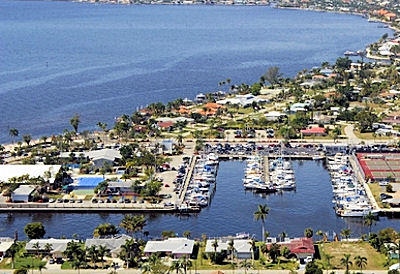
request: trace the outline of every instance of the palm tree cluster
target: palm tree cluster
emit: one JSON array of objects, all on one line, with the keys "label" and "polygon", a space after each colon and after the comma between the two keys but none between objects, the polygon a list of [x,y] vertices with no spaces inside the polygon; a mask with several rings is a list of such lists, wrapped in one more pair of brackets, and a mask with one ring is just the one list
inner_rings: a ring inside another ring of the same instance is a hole
[{"label": "palm tree cluster", "polygon": [[126,214],[122,220],[120,224],[120,227],[124,229],[127,233],[133,236],[138,232],[142,231],[144,227],[146,224],[146,220],[144,216],[145,215],[138,215]]},{"label": "palm tree cluster", "polygon": [[[349,254],[344,254],[342,258],[340,260],[341,265],[345,267],[345,273],[347,274],[351,272],[349,270],[353,263],[351,260],[351,255]],[[361,273],[362,273],[362,270],[366,267],[367,263],[367,258],[363,256],[358,255],[354,257],[354,261],[355,265],[359,268]]]}]

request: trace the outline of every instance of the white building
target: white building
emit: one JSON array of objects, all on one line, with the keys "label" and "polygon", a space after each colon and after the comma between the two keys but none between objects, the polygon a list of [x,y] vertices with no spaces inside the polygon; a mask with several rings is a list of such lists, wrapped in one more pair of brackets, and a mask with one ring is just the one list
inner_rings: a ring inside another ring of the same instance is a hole
[{"label": "white building", "polygon": [[122,234],[123,235],[117,235],[111,238],[98,238],[86,239],[85,244],[86,249],[87,248],[91,248],[89,247],[94,246],[98,247],[100,246],[104,246],[109,249],[110,249],[111,256],[114,258],[118,258],[119,255],[121,251],[121,246],[125,244],[127,240],[133,239],[130,236]]},{"label": "white building", "polygon": [[206,245],[205,252],[208,253],[213,253],[215,250],[213,244],[215,240],[217,241],[218,246],[216,250],[218,252],[224,251],[228,251],[229,250],[228,246],[230,241],[233,239],[235,256],[239,259],[250,259],[252,255],[251,246],[251,240],[249,239],[234,239],[224,238],[220,238],[218,239],[211,239],[207,240]]},{"label": "white building", "polygon": [[168,238],[170,239],[159,241],[148,241],[145,247],[144,252],[147,257],[154,253],[160,252],[166,255],[171,255],[175,258],[178,258],[186,256],[190,256],[193,252],[194,245],[195,241],[185,238]]},{"label": "white building", "polygon": [[268,121],[275,121],[282,117],[286,116],[286,114],[280,112],[274,111],[273,111],[266,113],[265,116]]},{"label": "white building", "polygon": [[237,95],[234,97],[228,98],[221,100],[219,100],[215,103],[222,105],[228,104],[235,105],[240,105],[243,107],[247,107],[251,106],[253,102],[262,103],[262,102],[266,102],[269,100],[262,98],[258,97],[251,94],[246,94],[242,95]]},{"label": "white building", "polygon": [[[25,247],[26,251],[30,254],[35,254],[39,253],[43,255],[50,255],[55,259],[64,257],[63,253],[66,249],[69,242],[72,242],[77,240],[67,239],[57,239],[51,238],[49,239],[33,239],[28,242]],[[39,244],[39,248],[38,249],[34,246],[38,243]]]},{"label": "white building", "polygon": [[20,185],[19,187],[12,192],[11,197],[12,201],[15,202],[29,202],[34,191],[35,191],[35,187],[32,185]]}]

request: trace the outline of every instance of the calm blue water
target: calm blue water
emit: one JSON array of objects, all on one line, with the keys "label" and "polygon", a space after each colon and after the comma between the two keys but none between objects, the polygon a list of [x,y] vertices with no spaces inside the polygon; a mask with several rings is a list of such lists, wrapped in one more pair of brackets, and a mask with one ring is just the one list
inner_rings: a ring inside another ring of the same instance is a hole
[{"label": "calm blue water", "polygon": [[[253,214],[257,208],[258,204],[267,204],[271,212],[267,215],[266,228],[271,234],[276,236],[283,231],[292,236],[302,236],[305,228],[310,227],[316,231],[320,229],[332,235],[333,231],[339,233],[342,228],[350,228],[355,236],[368,232],[368,228],[363,226],[361,218],[341,218],[336,216],[331,202],[332,198],[332,191],[328,171],[323,167],[322,162],[308,161],[294,161],[293,165],[297,184],[297,190],[281,194],[257,195],[243,190],[242,181],[245,166],[244,162],[236,161],[232,162],[222,162],[218,172],[216,193],[210,206],[197,215],[183,217],[174,215],[147,215],[148,224],[145,228],[153,238],[159,236],[163,230],[172,230],[180,234],[187,230],[191,231],[194,237],[200,237],[203,232],[210,236],[218,236],[246,232],[261,238],[261,224],[254,221]],[[91,236],[94,229],[100,223],[108,222],[118,225],[122,218],[123,214],[4,214],[0,214],[0,236],[12,236],[16,229],[23,238],[23,228],[27,222],[43,222],[47,231],[47,236],[57,237],[64,236],[70,237],[73,233],[78,233],[83,238]],[[400,230],[400,220],[381,218],[376,226],[372,227],[373,232],[390,226]]]},{"label": "calm blue water", "polygon": [[255,82],[271,66],[279,66],[286,76],[292,76],[304,68],[310,68],[324,61],[332,62],[346,50],[357,50],[374,41],[390,30],[377,28],[377,24],[371,24],[361,17],[346,15],[294,10],[283,10],[266,7],[182,6],[146,6],[100,5],[65,2],[16,1],[2,0],[0,4],[0,112],[0,142],[10,142],[7,129],[17,127],[21,134],[29,133],[36,137],[58,133],[70,127],[69,120],[74,113],[80,113],[82,122],[80,129],[94,129],[97,121],[105,121],[112,124],[114,118],[124,113],[130,114],[140,106],[156,101],[166,102],[179,97],[193,98],[196,93],[218,90],[218,82],[229,77],[235,84]]}]

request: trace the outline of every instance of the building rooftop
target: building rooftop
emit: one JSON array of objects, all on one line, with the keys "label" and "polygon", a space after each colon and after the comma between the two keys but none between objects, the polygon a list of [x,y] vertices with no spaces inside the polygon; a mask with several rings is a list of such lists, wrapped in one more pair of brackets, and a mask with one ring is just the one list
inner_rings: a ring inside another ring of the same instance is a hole
[{"label": "building rooftop", "polygon": [[170,239],[159,241],[148,241],[145,247],[144,252],[146,253],[165,252],[169,252],[173,254],[191,254],[193,251],[194,244],[194,240],[192,240],[185,238],[168,238]]},{"label": "building rooftop", "polygon": [[13,194],[16,195],[29,195],[35,190],[35,186],[31,185],[20,185],[18,188],[13,191]]},{"label": "building rooftop", "polygon": [[59,171],[62,165],[0,165],[0,182],[7,182],[10,178],[23,176],[24,175],[28,175],[31,177],[39,177],[46,178],[46,173],[50,172],[51,178],[49,179],[50,183],[54,182],[55,176]]}]

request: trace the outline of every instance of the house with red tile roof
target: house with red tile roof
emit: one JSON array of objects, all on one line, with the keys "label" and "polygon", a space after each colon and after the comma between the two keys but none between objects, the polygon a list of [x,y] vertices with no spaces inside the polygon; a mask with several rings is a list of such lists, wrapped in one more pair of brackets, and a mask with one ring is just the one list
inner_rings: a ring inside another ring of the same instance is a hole
[{"label": "house with red tile roof", "polygon": [[[295,257],[301,260],[306,258],[310,256],[313,257],[315,253],[314,243],[312,238],[307,238],[303,237],[305,238],[296,238],[288,240],[286,240],[283,242],[276,243],[282,247],[285,246],[290,250],[290,255],[288,256]],[[270,248],[271,244],[267,244],[267,247]]]},{"label": "house with red tile roof", "polygon": [[172,129],[174,124],[172,121],[161,121],[157,123],[158,127],[162,130],[164,130],[168,131]]}]

